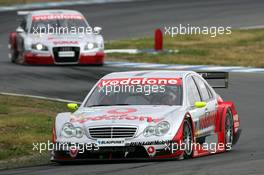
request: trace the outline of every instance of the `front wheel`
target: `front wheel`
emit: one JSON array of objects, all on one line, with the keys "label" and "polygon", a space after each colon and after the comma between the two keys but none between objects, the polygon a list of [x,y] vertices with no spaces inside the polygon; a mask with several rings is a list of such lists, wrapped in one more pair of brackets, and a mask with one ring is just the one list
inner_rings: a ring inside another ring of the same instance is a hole
[{"label": "front wheel", "polygon": [[10,58],[12,63],[16,63],[17,58],[18,56],[18,52],[11,46],[9,46],[10,50],[10,54],[9,52],[10,56]]},{"label": "front wheel", "polygon": [[192,127],[190,121],[187,119],[184,120],[183,132],[183,136],[184,150],[185,148],[183,157],[186,159],[191,158],[193,154],[193,136]]}]

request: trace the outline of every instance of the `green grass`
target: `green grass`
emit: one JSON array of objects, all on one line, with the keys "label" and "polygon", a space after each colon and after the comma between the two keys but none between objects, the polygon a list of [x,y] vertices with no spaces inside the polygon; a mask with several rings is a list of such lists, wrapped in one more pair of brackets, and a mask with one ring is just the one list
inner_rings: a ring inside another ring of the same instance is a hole
[{"label": "green grass", "polygon": [[[115,53],[106,55],[108,60],[120,61],[143,62],[173,64],[193,64],[212,65],[235,66],[241,66],[264,67],[264,29],[254,29],[250,30],[233,30],[231,35],[224,35],[213,38],[208,35],[178,35],[172,38],[168,36],[164,37],[164,49],[178,50],[179,52],[176,53],[162,52],[155,54],[142,53],[133,55],[134,54],[119,54]],[[152,49],[154,44],[153,38],[138,38],[140,39],[127,40],[113,41],[106,43],[106,49]]]},{"label": "green grass", "polygon": [[8,5],[21,4],[32,3],[47,2],[53,2],[64,1],[62,0],[0,0],[0,5]]},{"label": "green grass", "polygon": [[48,140],[52,141],[52,129],[55,117],[58,112],[68,111],[65,104],[61,103],[44,100],[35,99],[22,97],[4,96],[0,95],[0,131],[1,135],[0,140],[0,165],[5,167],[16,162],[21,165],[28,164],[28,162],[35,163],[39,163],[48,162],[49,155],[48,151],[41,154],[37,151],[33,151],[33,143],[46,142],[46,144]]}]

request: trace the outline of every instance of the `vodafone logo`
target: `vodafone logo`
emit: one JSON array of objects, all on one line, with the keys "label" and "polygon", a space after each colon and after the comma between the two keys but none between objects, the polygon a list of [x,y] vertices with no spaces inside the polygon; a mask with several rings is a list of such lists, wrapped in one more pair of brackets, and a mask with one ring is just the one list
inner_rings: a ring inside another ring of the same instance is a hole
[{"label": "vodafone logo", "polygon": [[121,109],[114,109],[107,111],[107,113],[112,114],[117,114],[121,115],[131,113],[138,111],[137,110],[133,108],[123,108]]},{"label": "vodafone logo", "polygon": [[79,20],[83,19],[83,16],[74,14],[75,15],[68,14],[70,15],[66,14],[53,14],[51,15],[36,15],[32,16],[32,20],[47,20],[62,19],[79,19]]},{"label": "vodafone logo", "polygon": [[116,109],[111,109],[106,112],[107,113],[103,115],[93,116],[83,115],[75,116],[71,116],[70,122],[77,122],[82,123],[90,121],[110,120],[126,120],[130,121],[132,120],[145,121],[150,123],[155,122],[153,123],[157,123],[163,120],[165,118],[155,118],[151,116],[135,115],[130,113],[133,113],[137,111],[137,109],[133,108],[114,108]]},{"label": "vodafone logo", "polygon": [[102,79],[99,84],[99,86],[109,86],[126,85],[181,85],[182,82],[180,78],[120,78],[118,79]]}]

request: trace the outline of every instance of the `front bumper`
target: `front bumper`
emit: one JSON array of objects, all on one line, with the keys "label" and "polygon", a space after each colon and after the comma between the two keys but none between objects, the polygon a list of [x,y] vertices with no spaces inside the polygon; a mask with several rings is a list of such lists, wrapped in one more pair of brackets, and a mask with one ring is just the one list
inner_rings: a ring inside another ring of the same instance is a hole
[{"label": "front bumper", "polygon": [[169,145],[168,143],[164,144],[149,145],[127,146],[118,146],[100,147],[97,150],[93,149],[86,150],[79,147],[76,153],[77,154],[72,154],[72,150],[69,148],[70,149],[65,149],[53,150],[52,152],[52,156],[51,161],[57,162],[66,161],[79,161],[102,160],[122,160],[145,159],[151,159],[174,158],[181,158],[183,152],[179,150],[173,151],[173,153],[171,149],[168,149]]},{"label": "front bumper", "polygon": [[105,55],[103,51],[99,51],[97,52],[88,54],[82,53],[80,55],[76,62],[56,62],[56,60],[52,54],[46,54],[48,53],[43,54],[41,53],[27,52],[23,54],[24,63],[28,64],[37,65],[51,65],[55,64],[64,65],[74,64],[87,65],[89,64],[94,65],[101,65],[104,63],[104,59]]},{"label": "front bumper", "polygon": [[24,63],[29,64],[38,64],[47,65],[54,64],[54,60],[51,54],[39,54],[31,52],[26,52],[26,54],[25,52],[23,56],[24,58]]}]

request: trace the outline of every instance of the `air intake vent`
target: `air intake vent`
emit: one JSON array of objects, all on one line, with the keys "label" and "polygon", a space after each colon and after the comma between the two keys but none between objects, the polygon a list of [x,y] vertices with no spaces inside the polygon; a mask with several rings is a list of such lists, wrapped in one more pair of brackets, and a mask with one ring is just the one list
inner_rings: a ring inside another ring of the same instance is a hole
[{"label": "air intake vent", "polygon": [[136,133],[137,129],[136,127],[98,127],[94,128],[89,128],[89,131],[90,137],[97,139],[98,138],[130,138],[134,137],[135,133]]}]

